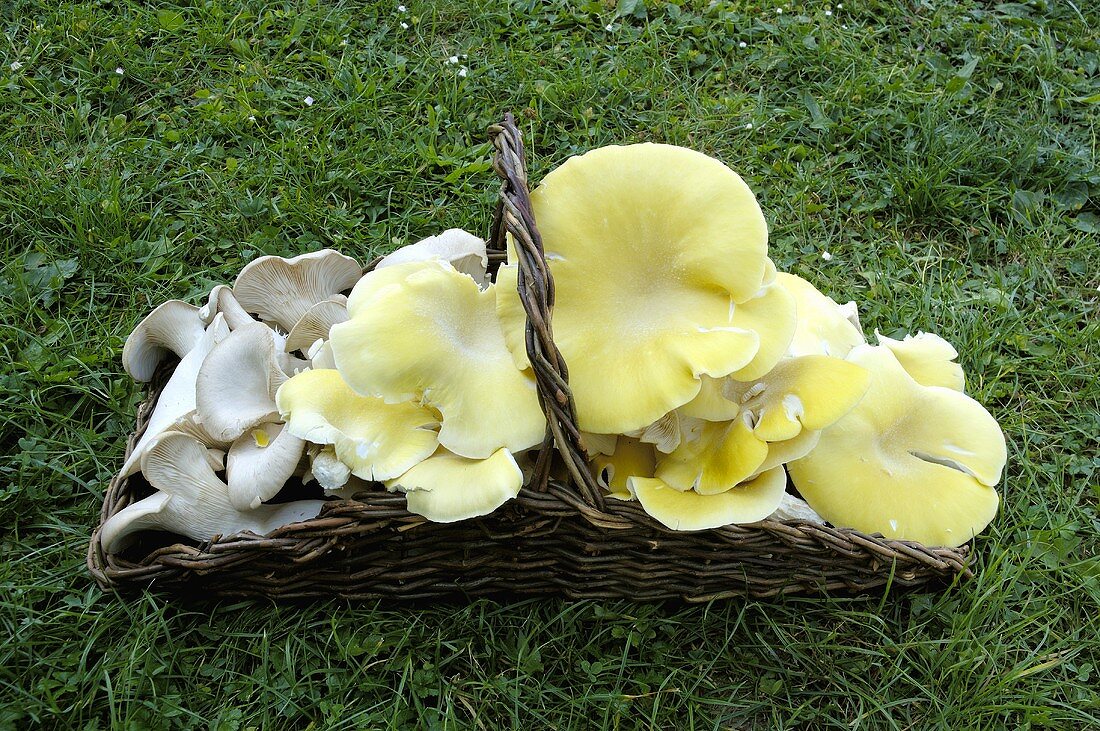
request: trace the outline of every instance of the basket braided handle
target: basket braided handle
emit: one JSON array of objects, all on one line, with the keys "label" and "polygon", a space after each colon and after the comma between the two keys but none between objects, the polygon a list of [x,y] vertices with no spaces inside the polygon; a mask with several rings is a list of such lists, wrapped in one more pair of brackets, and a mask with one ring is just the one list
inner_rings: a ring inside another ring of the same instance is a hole
[{"label": "basket braided handle", "polygon": [[590,505],[602,510],[604,506],[603,493],[587,466],[587,455],[581,441],[572,394],[568,384],[568,370],[563,358],[553,341],[551,319],[555,298],[553,279],[543,251],[542,241],[532,211],[526,171],[525,152],[521,134],[511,113],[506,113],[504,122],[489,127],[489,134],[495,148],[493,167],[502,181],[499,201],[494,215],[489,247],[502,251],[506,249],[505,234],[511,236],[516,255],[519,297],[526,313],[525,339],[528,356],[535,376],[540,404],[547,418],[548,432],[540,453],[531,487],[539,492],[546,489],[552,452],[555,447],[564,460],[583,499]]}]

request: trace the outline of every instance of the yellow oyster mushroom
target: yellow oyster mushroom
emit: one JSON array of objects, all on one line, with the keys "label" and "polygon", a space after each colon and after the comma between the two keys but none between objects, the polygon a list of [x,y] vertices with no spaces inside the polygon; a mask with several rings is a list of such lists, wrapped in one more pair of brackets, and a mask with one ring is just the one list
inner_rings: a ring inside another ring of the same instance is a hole
[{"label": "yellow oyster mushroom", "polygon": [[656,452],[654,446],[628,437],[619,437],[612,455],[598,454],[590,460],[589,467],[600,486],[609,491],[611,497],[626,500],[633,499],[627,487],[627,480],[632,477],[652,478],[654,474],[656,459]]},{"label": "yellow oyster mushroom", "polygon": [[767,442],[768,451],[767,455],[752,477],[769,470],[785,465],[810,453],[817,445],[820,440],[822,431],[804,429],[795,437],[787,440]]},{"label": "yellow oyster mushroom", "polygon": [[717,494],[729,490],[754,474],[767,456],[768,448],[764,440],[758,438],[744,418],[739,417],[729,422],[704,422],[698,436],[682,441],[677,449],[667,455],[661,455],[657,462],[655,476],[673,488],[682,491],[693,490],[703,495]]},{"label": "yellow oyster mushroom", "polygon": [[756,296],[734,307],[732,324],[736,327],[758,333],[760,340],[759,349],[751,361],[745,366],[731,373],[730,377],[742,381],[760,378],[772,370],[788,350],[797,328],[796,298],[776,281],[763,287]]},{"label": "yellow oyster mushroom", "polygon": [[431,409],[412,402],[390,404],[377,397],[362,396],[351,389],[336,370],[321,369],[302,372],[286,381],[276,393],[276,404],[289,433],[314,444],[333,445],[338,459],[349,467],[355,476],[368,480],[383,480],[397,477],[434,453],[438,446],[439,417]]},{"label": "yellow oyster mushroom", "polygon": [[809,355],[781,360],[763,379],[748,383],[727,380],[725,395],[732,400],[740,400],[743,410],[752,413],[755,420],[753,431],[758,438],[770,442],[789,440],[797,436],[804,429],[819,430],[835,422],[856,405],[868,388],[869,376],[866,370],[850,362],[822,355]]},{"label": "yellow oyster mushroom", "polygon": [[701,384],[699,392],[692,400],[676,410],[681,416],[709,421],[720,422],[730,421],[740,413],[741,409],[739,401],[732,401],[724,395],[726,378],[713,378],[705,375],[700,378]]},{"label": "yellow oyster mushroom", "polygon": [[862,331],[850,318],[854,317],[854,303],[842,306],[816,289],[813,285],[796,275],[780,272],[776,278],[776,283],[786,290],[795,298],[798,318],[796,329],[788,350],[788,355],[795,356],[818,354],[844,358],[855,346],[865,343]]},{"label": "yellow oyster mushroom", "polygon": [[380,294],[387,293],[398,287],[413,274],[426,270],[446,271],[453,268],[437,258],[420,261],[400,262],[381,269],[377,268],[365,274],[355,285],[348,297],[346,307],[349,318],[353,318],[370,307]]},{"label": "yellow oyster mushroom", "polygon": [[889,348],[909,375],[922,386],[939,386],[962,392],[965,385],[965,377],[962,367],[954,361],[958,356],[956,349],[942,337],[931,333],[919,332],[914,336],[909,334],[901,341],[884,336],[876,330],[876,335],[879,345]]},{"label": "yellow oyster mushroom", "polygon": [[[442,415],[439,444],[456,454],[473,459],[485,459],[502,447],[516,453],[542,442],[546,426],[531,372],[517,369],[506,346],[496,311],[493,287],[482,291],[471,277],[438,260],[393,266],[378,272],[383,278],[365,277],[349,297],[350,320],[332,327],[330,341],[338,371],[355,391],[394,402],[415,399],[438,410]],[[394,270],[404,270],[405,276],[392,282],[388,279]]]},{"label": "yellow oyster mushroom", "polygon": [[823,431],[818,445],[807,456],[787,465],[793,482],[810,506],[833,525],[936,546],[959,546],[985,528],[995,515],[1000,500],[994,486],[999,480],[1006,461],[1006,440],[995,419],[978,403],[960,392],[941,387],[920,385],[906,372],[889,348],[864,345],[853,350],[848,359],[871,373],[870,387],[861,402],[843,418]]},{"label": "yellow oyster mushroom", "polygon": [[[549,174],[532,194],[532,206],[557,291],[552,323],[554,339],[568,365],[580,429],[600,433],[623,433],[644,427],[697,396],[701,375],[724,376],[748,365],[759,350],[760,335],[737,326],[735,308],[758,294],[767,272],[767,226],[753,194],[737,174],[718,161],[700,153],[669,145],[642,144],[601,148],[573,158]],[[513,259],[497,273],[498,306],[509,345],[518,364],[526,364],[524,333],[525,316],[516,293],[517,270]]]},{"label": "yellow oyster mushroom", "polygon": [[706,530],[727,525],[757,522],[768,517],[779,507],[785,494],[786,474],[782,468],[776,468],[724,492],[713,495],[704,495],[691,491],[679,491],[658,479],[630,478],[629,488],[649,515],[672,530],[687,531]]},{"label": "yellow oyster mushroom", "polygon": [[500,449],[485,459],[467,459],[441,448],[432,455],[395,479],[386,481],[386,487],[392,491],[406,491],[408,510],[437,523],[448,523],[489,514],[509,500],[517,496],[523,483],[523,474],[514,457],[505,449]]}]

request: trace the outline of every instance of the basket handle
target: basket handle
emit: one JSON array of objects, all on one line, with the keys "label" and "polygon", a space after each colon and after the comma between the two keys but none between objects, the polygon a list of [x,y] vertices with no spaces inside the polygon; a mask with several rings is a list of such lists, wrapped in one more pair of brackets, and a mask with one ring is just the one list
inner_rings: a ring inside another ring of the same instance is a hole
[{"label": "basket handle", "polygon": [[590,505],[601,510],[605,507],[603,493],[587,466],[588,458],[581,441],[572,393],[568,384],[568,369],[562,356],[553,341],[551,319],[555,298],[554,281],[544,254],[541,236],[536,226],[531,205],[522,135],[511,113],[506,113],[504,121],[489,128],[489,134],[495,149],[493,167],[502,181],[499,200],[494,214],[489,246],[498,251],[506,251],[506,235],[510,235],[516,253],[519,297],[526,313],[525,342],[529,360],[535,377],[540,404],[547,418],[548,428],[536,465],[535,475],[530,487],[540,492],[546,490],[552,451],[555,447],[563,459],[582,498]]}]

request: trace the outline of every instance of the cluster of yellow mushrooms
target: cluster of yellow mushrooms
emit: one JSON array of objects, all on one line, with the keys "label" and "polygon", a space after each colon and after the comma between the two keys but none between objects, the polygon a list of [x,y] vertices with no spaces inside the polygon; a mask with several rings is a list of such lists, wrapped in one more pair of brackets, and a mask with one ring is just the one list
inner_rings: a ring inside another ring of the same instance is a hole
[{"label": "cluster of yellow mushrooms", "polygon": [[[799,277],[777,271],[767,255],[767,226],[754,196],[738,175],[713,158],[684,148],[643,144],[601,148],[565,162],[532,193],[532,205],[557,290],[552,333],[567,365],[580,429],[596,478],[614,500],[637,500],[649,515],[672,530],[700,530],[772,518],[816,521],[936,546],[958,546],[986,527],[999,507],[996,486],[1007,458],[1003,432],[984,408],[963,393],[964,377],[951,344],[930,333],[866,343],[853,302],[841,306]],[[391,253],[366,276],[356,261],[330,250],[284,259],[264,256],[245,267],[233,286],[216,287],[204,308],[169,301],[152,313],[128,339],[123,362],[135,379],[148,380],[169,350],[181,358],[122,474],[141,471],[157,492],[114,515],[102,529],[107,551],[121,549],[140,530],[158,527],[201,540],[246,530],[259,533],[318,514],[322,500],[278,501],[287,481],[317,482],[327,495],[348,496],[373,481],[406,494],[408,509],[432,521],[449,522],[487,515],[518,494],[546,427],[527,357],[514,251],[491,283],[483,241],[458,229]]]}]

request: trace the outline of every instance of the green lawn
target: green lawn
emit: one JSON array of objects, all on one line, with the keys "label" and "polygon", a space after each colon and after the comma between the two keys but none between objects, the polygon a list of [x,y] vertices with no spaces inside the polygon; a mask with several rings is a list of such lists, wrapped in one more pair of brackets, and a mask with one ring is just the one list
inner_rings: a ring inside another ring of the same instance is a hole
[{"label": "green lawn", "polygon": [[[1100,451],[1100,166],[1100,6],[1088,1],[978,2],[845,0],[839,5],[720,2],[476,0],[386,2],[199,0],[156,12],[137,2],[0,2],[0,349],[0,728],[547,728],[1068,729],[1100,726]],[[958,346],[971,393],[999,419],[1010,441],[1001,515],[977,541],[977,579],[940,593],[721,602],[691,607],[552,600],[436,606],[190,604],[153,594],[124,599],[96,590],[84,568],[84,551],[107,481],[118,468],[140,391],[122,372],[118,354],[133,324],[161,300],[196,300],[259,254],[293,254],[330,245],[363,259],[454,225],[486,233],[496,190],[484,129],[510,108],[523,118],[535,181],[570,155],[609,143],[654,140],[690,146],[724,159],[754,187],[770,223],[772,258],[840,300],[858,300],[866,329],[896,335],[930,329]]]}]

